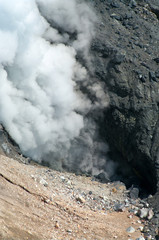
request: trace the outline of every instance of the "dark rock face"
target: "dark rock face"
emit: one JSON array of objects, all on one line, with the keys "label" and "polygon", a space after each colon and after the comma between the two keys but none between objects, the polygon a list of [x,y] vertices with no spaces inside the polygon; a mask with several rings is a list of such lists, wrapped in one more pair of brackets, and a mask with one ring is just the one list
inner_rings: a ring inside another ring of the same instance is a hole
[{"label": "dark rock face", "polygon": [[103,134],[114,152],[115,149],[121,153],[123,158],[132,165],[136,174],[148,184],[153,192],[155,192],[159,176],[157,156],[158,158],[159,138],[159,65],[158,61],[159,53],[159,23],[157,13],[158,5],[157,1],[152,1],[150,5],[147,1],[101,1],[97,0],[95,3],[96,12],[100,13],[100,19],[97,28],[97,36],[92,45],[92,50],[94,57],[95,75],[106,84],[110,99],[110,103],[109,107],[105,112],[105,118],[101,127],[106,130]]},{"label": "dark rock face", "polygon": [[[159,146],[159,29],[159,1],[146,1],[122,0],[118,1],[102,0],[96,0],[94,4],[100,19],[97,28],[97,36],[92,45],[92,52],[95,57],[94,59],[95,73],[96,77],[106,84],[110,99],[109,107],[105,112],[105,116],[104,120],[101,124],[102,133],[109,145],[113,153],[115,151],[120,153],[123,159],[130,164],[138,176],[150,189],[152,193],[159,191],[159,160],[158,156]],[[157,193],[155,197],[152,201],[154,207],[158,210],[159,197]]]}]

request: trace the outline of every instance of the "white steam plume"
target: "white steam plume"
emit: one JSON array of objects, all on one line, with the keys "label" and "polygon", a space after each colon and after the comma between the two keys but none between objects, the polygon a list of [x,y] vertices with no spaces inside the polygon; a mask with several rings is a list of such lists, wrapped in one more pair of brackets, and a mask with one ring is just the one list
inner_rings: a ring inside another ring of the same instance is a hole
[{"label": "white steam plume", "polygon": [[[86,69],[77,61],[77,53],[80,53],[87,64],[90,60],[89,53],[90,42],[94,34],[94,22],[96,18],[92,10],[84,2],[73,0],[8,0],[0,0],[0,121],[5,127],[14,140],[17,142],[24,154],[38,161],[47,160],[52,166],[57,164],[57,159],[65,159],[63,164],[68,165],[72,170],[74,165],[78,168],[86,168],[91,169],[93,165],[93,149],[101,149],[101,145],[93,142],[96,134],[95,123],[90,123],[86,116],[87,113],[97,105],[107,106],[107,98],[101,86],[92,82],[90,86]],[[93,93],[99,101],[93,104],[80,91],[80,83],[87,86],[88,90],[93,92]],[[75,163],[75,157],[79,157],[82,152],[81,159],[78,167]],[[95,148],[93,144],[100,145]]]}]

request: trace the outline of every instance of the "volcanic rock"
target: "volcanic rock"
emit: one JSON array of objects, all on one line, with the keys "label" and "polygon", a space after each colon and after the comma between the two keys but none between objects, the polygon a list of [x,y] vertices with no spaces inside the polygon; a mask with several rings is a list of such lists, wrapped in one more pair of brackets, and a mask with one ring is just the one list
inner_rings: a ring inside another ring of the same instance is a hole
[{"label": "volcanic rock", "polygon": [[150,201],[156,212],[159,211],[159,162],[158,158],[159,142],[159,77],[158,71],[159,45],[159,36],[158,32],[159,26],[159,3],[157,0],[149,1],[145,0],[139,1],[135,1],[119,0],[117,7],[112,6],[112,1],[105,1],[95,0],[94,4],[96,11],[99,16],[99,21],[96,28],[97,33],[92,45],[91,51],[94,58],[94,71],[97,79],[104,82],[107,88],[110,101],[109,106],[105,111],[104,118],[99,120],[102,136],[109,144],[110,149],[109,156],[117,162],[122,163],[117,171],[125,176],[125,182],[128,186],[135,182],[127,170],[129,165],[132,167],[132,171],[138,180],[136,185],[140,184],[146,188],[149,192],[153,194],[157,192],[155,196]]},{"label": "volcanic rock", "polygon": [[[159,146],[158,139],[159,134],[158,105],[159,98],[158,96],[159,86],[156,74],[158,70],[157,60],[152,60],[158,58],[159,42],[158,28],[159,24],[157,16],[152,11],[152,6],[145,1],[118,1],[118,7],[112,6],[111,1],[102,1],[96,0],[94,4],[100,19],[98,24],[96,38],[93,43],[91,50],[94,57],[95,76],[106,84],[110,100],[109,106],[105,111],[105,117],[100,126],[102,130],[103,136],[109,144],[111,151],[120,153],[121,158],[130,164],[141,182],[147,184],[153,193],[156,191],[159,172],[156,166]],[[121,17],[119,18],[112,18],[112,15]],[[157,1],[152,1],[154,6]]]},{"label": "volcanic rock", "polygon": [[135,199],[137,199],[139,195],[139,189],[137,188],[132,188],[130,191],[130,198]]},{"label": "volcanic rock", "polygon": [[134,233],[135,231],[135,230],[132,226],[128,228],[125,230],[129,233]]}]

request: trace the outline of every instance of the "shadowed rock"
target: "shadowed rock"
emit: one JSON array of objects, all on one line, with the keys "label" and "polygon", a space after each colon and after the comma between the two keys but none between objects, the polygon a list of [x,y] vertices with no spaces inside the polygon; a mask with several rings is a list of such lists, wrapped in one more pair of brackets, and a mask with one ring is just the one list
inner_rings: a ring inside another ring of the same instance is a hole
[{"label": "shadowed rock", "polygon": [[[158,14],[159,5],[158,1],[131,1],[123,0],[113,2],[118,4],[117,8],[111,1],[102,1],[96,0],[94,4],[100,19],[97,28],[97,36],[92,45],[92,53],[94,56],[95,76],[106,84],[110,100],[109,106],[105,111],[105,118],[100,122],[101,132],[104,139],[109,143],[111,156],[115,156],[114,160],[117,161],[121,158],[131,166],[136,175],[144,185],[148,188],[150,192],[154,193],[158,191],[159,181],[159,162],[158,158],[159,142],[159,73],[158,75],[159,68],[158,64],[159,52],[159,35],[158,31],[159,27]],[[158,193],[153,201],[153,206],[157,208],[158,202]],[[118,153],[120,153],[120,158],[118,158]]]}]

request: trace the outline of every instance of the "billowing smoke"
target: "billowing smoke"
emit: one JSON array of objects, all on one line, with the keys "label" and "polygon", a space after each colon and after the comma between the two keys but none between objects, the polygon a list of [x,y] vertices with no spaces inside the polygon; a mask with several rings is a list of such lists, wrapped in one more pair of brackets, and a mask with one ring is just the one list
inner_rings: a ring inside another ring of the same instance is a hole
[{"label": "billowing smoke", "polygon": [[104,86],[91,78],[89,72],[92,67],[89,52],[91,41],[94,35],[94,24],[96,20],[96,16],[88,5],[82,1],[68,0],[0,0],[0,121],[20,147],[22,152],[26,155],[39,162],[44,161],[49,162],[51,166],[60,169],[64,167],[73,170],[89,172],[98,171],[106,167],[106,158],[107,146],[99,138],[98,128],[96,122],[92,117],[95,112],[99,113],[102,108],[107,106],[108,100]]}]

